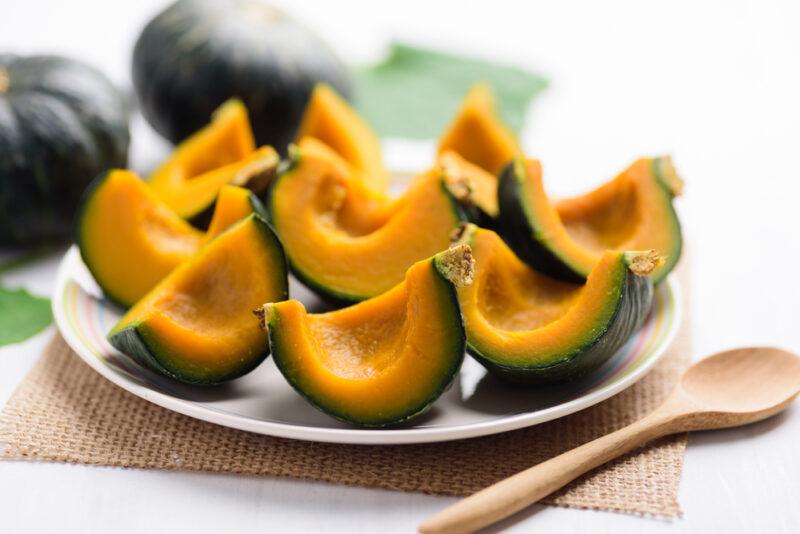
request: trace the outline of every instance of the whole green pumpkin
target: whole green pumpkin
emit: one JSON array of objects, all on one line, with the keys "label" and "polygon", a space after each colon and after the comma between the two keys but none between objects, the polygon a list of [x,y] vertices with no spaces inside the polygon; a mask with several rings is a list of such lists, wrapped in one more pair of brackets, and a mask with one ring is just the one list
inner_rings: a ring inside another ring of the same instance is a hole
[{"label": "whole green pumpkin", "polygon": [[125,101],[103,74],[88,65],[62,57],[50,56],[36,56],[24,57],[0,54],[0,246],[24,246],[64,240],[70,236],[74,212],[85,188],[100,173],[112,167],[124,167],[127,161],[129,134]]},{"label": "whole green pumpkin", "polygon": [[133,54],[132,77],[143,115],[156,130],[175,144],[208,123],[212,112],[227,99],[237,96],[247,106],[258,145],[273,145],[282,154],[293,139],[312,89],[317,82],[326,82],[347,98],[352,93],[348,70],[328,47],[318,37],[276,8],[256,0],[179,0],[167,8],[148,23],[137,40]]}]

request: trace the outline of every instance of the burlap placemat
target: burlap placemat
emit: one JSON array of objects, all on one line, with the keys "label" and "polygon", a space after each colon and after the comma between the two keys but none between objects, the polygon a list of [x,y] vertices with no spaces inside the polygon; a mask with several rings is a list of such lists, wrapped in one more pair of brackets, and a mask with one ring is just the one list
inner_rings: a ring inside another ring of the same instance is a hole
[{"label": "burlap placemat", "polygon": [[[686,312],[678,338],[656,368],[636,385],[601,404],[559,420],[495,436],[435,444],[396,446],[353,446],[316,443],[274,438],[235,430],[196,420],[153,405],[113,385],[82,362],[58,335],[15,392],[0,415],[0,458],[55,461],[112,466],[221,472],[254,475],[286,476],[334,483],[457,496],[467,495],[507,476],[634,421],[655,408],[674,385],[690,356],[690,339]],[[586,475],[544,501],[556,505],[665,516],[679,515],[677,492],[687,435],[667,438]]]}]

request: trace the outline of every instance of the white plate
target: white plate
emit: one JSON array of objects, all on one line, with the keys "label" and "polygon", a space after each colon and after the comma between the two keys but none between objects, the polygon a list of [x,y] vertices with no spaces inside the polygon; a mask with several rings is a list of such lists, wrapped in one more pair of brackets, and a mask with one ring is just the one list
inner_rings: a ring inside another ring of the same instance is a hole
[{"label": "white plate", "polygon": [[[73,246],[61,261],[52,303],[55,321],[65,340],[84,361],[108,380],[139,397],[176,412],[221,425],[262,434],[313,441],[360,444],[400,444],[445,441],[493,434],[538,424],[587,408],[629,387],[651,369],[672,341],[679,324],[682,307],[677,284],[672,277],[657,289],[653,311],[640,331],[606,364],[586,379],[571,384],[525,389],[506,385],[489,376],[481,366],[468,356],[455,383],[415,425],[381,430],[357,429],[335,421],[313,408],[286,383],[270,358],[248,375],[223,386],[193,387],[174,382],[139,366],[110,346],[104,337],[121,315],[121,310],[105,300],[82,262],[77,248]],[[301,300],[312,310],[322,304],[305,288],[292,279],[290,289],[292,297]]]}]

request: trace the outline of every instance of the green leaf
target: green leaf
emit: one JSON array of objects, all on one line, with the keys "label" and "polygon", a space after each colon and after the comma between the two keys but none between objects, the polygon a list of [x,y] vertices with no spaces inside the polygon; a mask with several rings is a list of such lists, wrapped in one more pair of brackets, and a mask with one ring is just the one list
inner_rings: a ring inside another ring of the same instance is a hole
[{"label": "green leaf", "polygon": [[[0,346],[22,341],[36,334],[48,326],[52,320],[51,306],[49,299],[35,296],[23,289],[12,290],[0,286]],[[43,246],[0,261],[0,273],[2,273],[20,268],[38,260],[50,253],[53,249]]]},{"label": "green leaf", "polygon": [[35,296],[23,289],[12,290],[0,287],[0,346],[25,340],[47,327],[52,322],[52,314],[49,299]]},{"label": "green leaf", "polygon": [[414,138],[433,138],[439,136],[457,111],[461,101],[472,84],[481,81],[489,83],[497,95],[501,115],[508,125],[517,131],[521,129],[529,100],[546,86],[546,79],[518,68],[411,46],[394,42],[386,61],[357,70],[355,105],[379,135]]}]

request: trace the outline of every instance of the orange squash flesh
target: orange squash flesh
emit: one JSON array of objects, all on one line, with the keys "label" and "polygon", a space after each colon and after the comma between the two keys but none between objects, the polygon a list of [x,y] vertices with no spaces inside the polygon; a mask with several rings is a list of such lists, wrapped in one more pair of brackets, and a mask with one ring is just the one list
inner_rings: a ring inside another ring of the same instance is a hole
[{"label": "orange squash flesh", "polygon": [[447,180],[457,182],[463,182],[469,192],[465,203],[474,205],[480,209],[487,218],[496,218],[499,212],[497,197],[497,177],[478,166],[470,163],[457,153],[453,151],[448,151],[441,154],[437,160]]},{"label": "orange squash flesh", "polygon": [[[585,279],[605,250],[654,250],[665,258],[664,264],[653,273],[654,280],[659,281],[675,266],[681,251],[681,239],[680,226],[672,204],[673,196],[679,193],[681,183],[668,157],[639,159],[614,179],[585,195],[552,203],[544,190],[541,165],[537,160],[518,161],[504,172],[500,188],[501,216],[510,240],[520,254],[531,256],[534,266],[545,272],[552,272],[547,266],[537,266],[536,261],[550,255],[564,266],[561,270],[574,273],[574,280]],[[533,248],[526,251],[525,240]],[[573,279],[572,274],[564,279]]]},{"label": "orange squash flesh", "polygon": [[199,175],[219,167],[238,161],[255,150],[255,142],[245,106],[241,101],[234,99],[226,102],[215,111],[209,124],[180,143],[170,158],[159,167],[151,176],[149,180],[152,186],[157,189],[164,183],[171,183],[179,178],[183,180]]},{"label": "orange squash flesh", "polygon": [[332,174],[343,177],[347,183],[347,188],[330,188],[327,192],[327,197],[323,202],[338,206],[335,216],[338,225],[346,229],[350,235],[363,235],[371,232],[385,224],[394,211],[394,201],[386,193],[377,191],[367,186],[363,173],[351,165],[329,146],[316,138],[305,137],[297,144],[295,155],[305,155],[308,161],[316,160],[332,168]]},{"label": "orange squash flesh", "polygon": [[211,207],[223,185],[232,184],[243,186],[249,186],[248,182],[259,174],[274,172],[279,162],[279,157],[276,151],[271,147],[266,146],[258,149],[245,156],[239,160],[195,176],[185,177],[176,171],[171,182],[151,183],[151,186],[162,201],[172,210],[185,219],[190,219],[200,214]]},{"label": "orange squash flesh", "polygon": [[497,115],[493,95],[489,86],[484,83],[478,83],[471,88],[464,100],[461,109],[440,140],[438,152],[442,154],[452,151],[491,174],[496,176],[512,159],[519,156],[522,152],[514,134],[502,123]]},{"label": "orange squash flesh", "polygon": [[98,283],[108,297],[124,307],[133,305],[175,267],[192,256],[202,244],[235,222],[254,212],[264,212],[260,202],[247,190],[232,186],[222,188],[209,232],[205,234],[197,230],[171,211],[138,176],[129,171],[116,170],[110,172],[91,188],[79,212],[76,239],[84,261]]},{"label": "orange squash flesh", "polygon": [[435,259],[429,259],[417,263],[409,269],[403,282],[380,296],[338,311],[321,314],[308,314],[300,301],[289,301],[265,306],[264,319],[268,327],[272,352],[277,366],[290,383],[315,406],[339,419],[365,426],[381,426],[408,420],[425,410],[450,384],[463,359],[463,329],[453,286],[437,267]]},{"label": "orange squash flesh", "polygon": [[163,204],[139,177],[130,171],[116,170],[109,173],[92,192],[80,213],[77,242],[79,243],[84,261],[107,296],[125,307],[132,305],[176,266],[196,252],[203,240],[203,233],[195,229]]},{"label": "orange squash flesh", "polygon": [[631,253],[608,251],[603,253],[583,285],[553,279],[532,269],[518,258],[496,233],[469,225],[461,241],[471,245],[475,261],[475,280],[470,286],[459,288],[458,293],[465,324],[469,351],[492,371],[498,371],[501,376],[517,381],[539,383],[576,377],[600,365],[615,353],[638,327],[649,311],[652,297],[652,283],[646,276],[660,260],[651,253]]},{"label": "orange squash flesh", "polygon": [[265,222],[256,215],[252,215],[227,230],[168,275],[131,309],[108,334],[112,344],[141,363],[173,378],[190,383],[216,383],[238,376],[250,370],[266,356],[267,336],[253,320],[251,310],[267,302],[283,300],[288,297],[288,285],[285,263],[278,241]]},{"label": "orange squash flesh", "polygon": [[329,152],[319,151],[319,142],[300,145],[296,153],[294,165],[276,180],[271,190],[269,205],[271,220],[283,243],[294,271],[305,283],[325,296],[347,301],[359,301],[387,291],[402,280],[407,267],[448,247],[450,234],[460,221],[460,210],[442,183],[441,171],[435,169],[418,177],[402,197],[394,200],[366,189],[357,174],[347,171],[347,164],[334,162]]},{"label": "orange squash flesh", "polygon": [[[625,250],[655,249],[664,255],[673,252],[674,238],[669,232],[672,228],[663,228],[663,221],[672,219],[669,203],[664,201],[665,197],[678,194],[680,189],[667,191],[654,174],[654,159],[644,158],[638,160],[617,177],[587,194],[557,202],[555,208],[569,235],[577,244],[598,254],[608,249]],[[656,160],[668,160],[668,158],[656,158]]]},{"label": "orange squash flesh", "polygon": [[242,187],[226,185],[219,191],[212,220],[203,238],[203,243],[207,242],[212,239],[251,214],[254,213],[266,219],[266,210],[263,205],[251,191]]},{"label": "orange squash flesh", "polygon": [[354,168],[364,175],[365,185],[376,191],[385,191],[389,183],[389,174],[384,166],[381,153],[380,140],[362,118],[327,84],[318,84],[313,91],[301,122],[296,139],[300,140],[306,137],[316,138],[330,147]]}]

